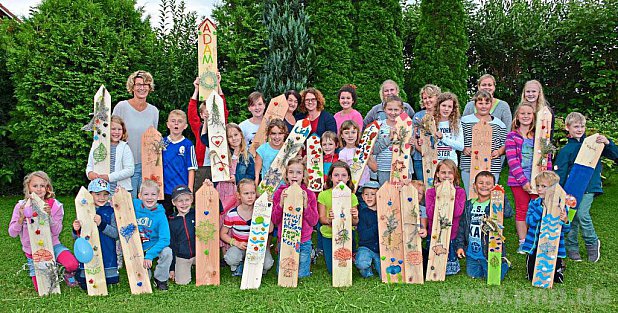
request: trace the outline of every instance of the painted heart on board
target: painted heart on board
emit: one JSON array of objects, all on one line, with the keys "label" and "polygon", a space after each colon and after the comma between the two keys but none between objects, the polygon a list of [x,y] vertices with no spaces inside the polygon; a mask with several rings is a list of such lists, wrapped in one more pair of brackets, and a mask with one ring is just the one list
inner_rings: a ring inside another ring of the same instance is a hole
[{"label": "painted heart on board", "polygon": [[211,139],[212,143],[217,147],[221,147],[220,146],[223,141],[223,136],[213,136]]}]

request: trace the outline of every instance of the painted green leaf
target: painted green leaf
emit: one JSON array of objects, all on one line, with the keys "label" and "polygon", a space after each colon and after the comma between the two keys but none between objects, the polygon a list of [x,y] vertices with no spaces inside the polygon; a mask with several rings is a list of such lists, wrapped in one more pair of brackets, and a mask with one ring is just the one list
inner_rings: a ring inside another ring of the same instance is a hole
[{"label": "painted green leaf", "polygon": [[107,150],[104,144],[102,143],[100,143],[98,147],[93,151],[93,156],[96,163],[101,162],[105,160],[107,156]]}]

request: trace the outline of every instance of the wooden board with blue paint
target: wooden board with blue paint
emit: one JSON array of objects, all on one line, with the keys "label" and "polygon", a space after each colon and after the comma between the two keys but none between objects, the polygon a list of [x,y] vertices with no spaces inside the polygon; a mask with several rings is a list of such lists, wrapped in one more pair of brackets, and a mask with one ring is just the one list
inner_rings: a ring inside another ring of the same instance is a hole
[{"label": "wooden board with blue paint", "polygon": [[296,183],[295,183],[283,191],[282,200],[282,230],[279,248],[279,262],[278,285],[284,287],[297,287],[299,270],[301,236],[303,217],[303,211],[306,206],[307,196],[305,191]]},{"label": "wooden board with blue paint", "polygon": [[52,294],[60,294],[60,286],[61,276],[59,271],[59,267],[56,262],[53,245],[50,225],[51,221],[51,217],[45,210],[45,202],[38,197],[35,193],[31,193],[30,198],[25,205],[23,213],[27,224],[34,270],[37,281],[39,296],[46,296]]},{"label": "wooden board with blue paint", "polygon": [[492,130],[491,126],[487,121],[481,120],[473,126],[472,131],[471,156],[469,191],[468,199],[472,199],[478,197],[472,186],[474,186],[474,181],[477,174],[482,171],[491,171],[492,135]]},{"label": "wooden board with blue paint", "polygon": [[310,136],[307,140],[306,145],[307,157],[306,162],[308,178],[308,189],[315,192],[319,192],[323,190],[324,179],[323,164],[323,154],[320,141],[320,137],[314,134]]},{"label": "wooden board with blue paint", "polygon": [[542,220],[540,221],[539,236],[537,244],[536,258],[532,280],[532,285],[536,287],[545,288],[553,288],[554,277],[558,255],[558,251],[562,227],[562,222],[560,218],[561,211],[566,210],[566,193],[558,183],[547,188],[544,200]]},{"label": "wooden board with blue paint", "polygon": [[269,194],[264,192],[255,202],[253,211],[246,252],[243,268],[243,272],[240,289],[242,290],[249,289],[258,289],[261,284],[265,254],[267,253],[269,232],[271,225],[272,203],[268,200]]},{"label": "wooden board with blue paint", "polygon": [[351,208],[351,189],[342,182],[332,189],[332,210],[333,214],[332,227],[332,279],[333,287],[347,287],[352,285],[352,268],[353,264],[352,247],[352,217],[350,212]]},{"label": "wooden board with blue paint", "polygon": [[418,199],[418,190],[411,184],[401,187],[400,195],[401,213],[401,217],[403,225],[403,237],[404,265],[405,283],[424,284],[423,269],[423,265],[422,244],[419,232],[421,228],[420,215],[420,209]]},{"label": "wooden board with blue paint", "polygon": [[422,141],[421,149],[423,173],[422,172],[426,190],[433,187],[434,175],[438,161],[438,156],[437,145],[438,141],[436,137],[436,123],[434,117],[427,113],[422,119],[420,131],[420,137]]},{"label": "wooden board with blue paint", "polygon": [[132,294],[152,293],[152,289],[149,276],[148,271],[144,266],[144,254],[137,224],[137,221],[132,199],[130,193],[123,188],[120,188],[113,196],[112,201],[122,250],[129,284]]},{"label": "wooden board with blue paint", "polygon": [[295,157],[303,146],[311,130],[311,122],[307,119],[303,119],[298,121],[297,121],[272,163],[266,175],[262,179],[257,189],[259,194],[261,194],[265,192],[272,196],[282,180],[283,173],[289,160]]},{"label": "wooden board with blue paint", "polygon": [[[142,166],[142,182],[146,180],[153,180],[158,184],[161,191],[164,191],[163,167],[162,151],[166,148],[161,133],[156,130],[152,125],[142,134],[141,145],[142,154],[141,158]],[[159,192],[159,200],[164,200],[164,192]]]},{"label": "wooden board with blue paint", "polygon": [[350,165],[351,175],[352,182],[354,186],[354,193],[359,187],[359,182],[366,168],[368,160],[371,155],[373,148],[379,132],[380,127],[377,121],[368,124],[364,130],[352,160],[352,164]]},{"label": "wooden board with blue paint", "polygon": [[86,188],[81,187],[75,199],[76,213],[76,217],[82,225],[78,236],[85,239],[92,251],[92,258],[90,262],[84,263],[84,270],[88,295],[92,296],[99,295],[107,295],[108,293],[101,247],[98,227],[94,221],[96,211],[93,198]]},{"label": "wooden board with blue paint", "polygon": [[195,214],[196,258],[196,286],[207,285],[220,285],[220,262],[219,239],[219,194],[214,187],[203,184],[195,195],[195,206],[196,210]]},{"label": "wooden board with blue paint", "polygon": [[576,213],[577,206],[581,202],[585,192],[587,189],[595,169],[605,146],[603,143],[597,143],[596,141],[600,134],[595,134],[585,138],[578,153],[575,161],[567,177],[564,189],[566,193],[575,197],[576,201],[575,209],[569,210],[569,221],[572,221]]},{"label": "wooden board with blue paint", "polygon": [[445,279],[447,262],[450,245],[450,241],[454,208],[455,195],[456,191],[452,183],[448,181],[444,181],[436,189],[436,199],[432,225],[431,238],[431,243],[429,248],[429,252],[426,276],[426,281],[444,281]]},{"label": "wooden board with blue paint", "polygon": [[213,90],[206,100],[206,107],[209,113],[208,124],[209,156],[211,165],[212,182],[229,181],[231,177],[229,165],[230,161],[225,121],[223,100],[219,94]]},{"label": "wooden board with blue paint", "polygon": [[200,80],[199,87],[199,101],[202,102],[206,100],[206,97],[210,95],[213,91],[216,92],[218,88],[218,81],[217,74],[218,70],[217,65],[217,38],[216,25],[209,19],[207,18],[202,21],[198,27],[198,71]]},{"label": "wooden board with blue paint", "polygon": [[265,111],[261,123],[252,140],[249,148],[249,152],[255,157],[257,148],[262,144],[266,142],[267,136],[267,127],[270,121],[274,119],[279,119],[284,120],[284,119],[289,107],[287,100],[284,94],[283,94],[271,99],[268,106]]},{"label": "wooden board with blue paint", "polygon": [[504,238],[503,237],[503,228],[504,196],[504,188],[500,185],[495,185],[490,194],[490,214],[486,223],[485,223],[489,230],[488,255],[488,266],[487,283],[490,285],[501,285],[502,263],[502,255]]},{"label": "wooden board with blue paint", "polygon": [[110,136],[111,124],[111,118],[110,114],[111,110],[111,97],[109,93],[102,84],[94,97],[94,109],[93,116],[90,122],[81,129],[93,132],[92,154],[94,162],[93,167],[93,171],[98,174],[110,174],[110,148],[111,140]]},{"label": "wooden board with blue paint", "polygon": [[549,155],[553,146],[551,142],[551,138],[553,114],[547,106],[543,106],[536,114],[535,134],[533,154],[531,177],[530,186],[532,189],[532,193],[536,193],[536,188],[535,177],[540,173],[548,170],[548,161]]},{"label": "wooden board with blue paint", "polygon": [[396,119],[396,124],[394,127],[394,135],[391,140],[392,146],[392,162],[390,176],[390,182],[397,186],[402,186],[405,182],[410,180],[409,173],[411,145],[410,140],[412,136],[412,119],[403,111]]},{"label": "wooden board with blue paint", "polygon": [[405,274],[403,265],[404,261],[403,232],[400,201],[400,192],[397,186],[387,181],[376,193],[377,200],[378,234],[379,238],[381,278],[383,283],[404,283]]}]

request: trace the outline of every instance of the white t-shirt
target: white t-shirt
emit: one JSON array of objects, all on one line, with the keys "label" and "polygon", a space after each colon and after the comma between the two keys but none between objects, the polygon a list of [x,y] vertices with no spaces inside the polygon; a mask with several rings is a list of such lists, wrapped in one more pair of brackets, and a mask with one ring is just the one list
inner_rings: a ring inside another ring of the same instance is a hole
[{"label": "white t-shirt", "polygon": [[248,147],[250,147],[253,139],[255,135],[259,128],[260,124],[255,124],[253,123],[248,119],[238,124],[241,129],[245,138]]}]

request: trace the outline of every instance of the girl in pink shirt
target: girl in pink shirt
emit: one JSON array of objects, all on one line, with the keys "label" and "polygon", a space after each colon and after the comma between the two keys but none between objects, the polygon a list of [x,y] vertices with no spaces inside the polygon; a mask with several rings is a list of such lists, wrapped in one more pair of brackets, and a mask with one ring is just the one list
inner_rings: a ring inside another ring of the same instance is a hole
[{"label": "girl in pink shirt", "polygon": [[350,120],[355,121],[361,128],[363,125],[363,118],[360,112],[352,108],[356,104],[357,100],[356,90],[356,86],[352,85],[344,85],[338,92],[338,97],[342,110],[336,113],[334,116],[337,126],[337,131],[339,131],[344,121]]}]

